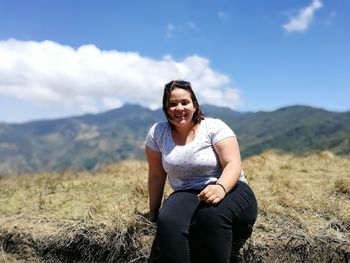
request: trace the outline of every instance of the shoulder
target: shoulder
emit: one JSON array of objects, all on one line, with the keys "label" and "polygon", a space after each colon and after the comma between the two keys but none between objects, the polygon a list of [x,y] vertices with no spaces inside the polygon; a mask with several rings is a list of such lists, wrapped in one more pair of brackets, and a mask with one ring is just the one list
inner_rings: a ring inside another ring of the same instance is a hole
[{"label": "shoulder", "polygon": [[150,129],[151,130],[153,130],[153,132],[157,133],[161,132],[160,133],[164,131],[168,128],[169,125],[167,121],[160,121],[162,122],[158,122],[153,125]]},{"label": "shoulder", "polygon": [[167,128],[169,124],[166,122],[157,122],[150,128],[146,137],[145,144],[155,151],[160,152],[162,151],[164,142],[167,134]]},{"label": "shoulder", "polygon": [[208,128],[210,130],[212,129],[217,130],[219,128],[224,127],[228,127],[226,123],[220,119],[216,118],[210,118],[206,117],[203,121],[204,126]]},{"label": "shoulder", "polygon": [[207,134],[210,138],[212,143],[214,144],[223,139],[226,138],[235,136],[235,134],[232,130],[225,122],[220,119],[214,118],[206,118],[203,123]]},{"label": "shoulder", "polygon": [[153,124],[152,125],[150,128],[150,130],[159,129],[163,129],[167,126],[167,122],[165,121],[159,121],[161,122],[157,122]]},{"label": "shoulder", "polygon": [[169,125],[167,121],[160,121],[162,122],[158,122],[152,125],[148,132],[148,136],[154,137],[158,137],[165,133],[167,130]]},{"label": "shoulder", "polygon": [[207,123],[216,123],[221,122],[222,123],[224,122],[220,119],[211,117],[205,117],[204,121]]}]

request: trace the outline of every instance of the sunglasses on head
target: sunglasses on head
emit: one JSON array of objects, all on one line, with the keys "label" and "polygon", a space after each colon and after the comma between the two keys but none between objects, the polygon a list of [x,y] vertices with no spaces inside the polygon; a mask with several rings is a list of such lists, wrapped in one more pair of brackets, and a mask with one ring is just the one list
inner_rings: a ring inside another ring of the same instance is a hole
[{"label": "sunglasses on head", "polygon": [[190,87],[191,85],[191,83],[187,81],[181,80],[174,80],[172,81],[167,84],[166,85],[166,89],[171,90],[174,86],[183,87]]}]

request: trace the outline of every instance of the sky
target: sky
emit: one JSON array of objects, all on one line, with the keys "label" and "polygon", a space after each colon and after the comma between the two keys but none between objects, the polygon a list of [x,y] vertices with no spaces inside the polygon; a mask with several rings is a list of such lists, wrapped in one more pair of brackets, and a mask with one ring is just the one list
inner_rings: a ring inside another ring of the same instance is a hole
[{"label": "sky", "polygon": [[97,113],[120,107],[126,103],[136,103],[153,109],[160,108],[164,85],[171,80],[182,79],[190,81],[200,103],[228,107],[237,111],[271,111],[291,105],[306,105],[338,112],[350,111],[350,0],[344,0],[192,0],[33,0],[0,0],[0,122],[17,123],[35,120],[54,119],[91,113]]}]

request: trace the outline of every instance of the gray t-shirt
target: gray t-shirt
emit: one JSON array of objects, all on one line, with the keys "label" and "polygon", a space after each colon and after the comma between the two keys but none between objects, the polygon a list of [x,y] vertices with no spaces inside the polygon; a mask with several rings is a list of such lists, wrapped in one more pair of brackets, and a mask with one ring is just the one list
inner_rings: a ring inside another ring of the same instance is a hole
[{"label": "gray t-shirt", "polygon": [[[172,137],[171,128],[168,121],[155,123],[150,129],[146,138],[145,144],[153,150],[161,153],[162,159],[162,165],[168,176],[169,182],[173,190],[188,189],[200,189],[211,183],[215,183],[222,173],[222,168],[218,157],[214,149],[213,145],[223,139],[235,136],[234,132],[223,122],[220,119],[206,118],[200,123],[196,136],[193,141],[188,144],[181,146],[175,144]],[[242,171],[239,179],[246,182],[243,171]]]}]

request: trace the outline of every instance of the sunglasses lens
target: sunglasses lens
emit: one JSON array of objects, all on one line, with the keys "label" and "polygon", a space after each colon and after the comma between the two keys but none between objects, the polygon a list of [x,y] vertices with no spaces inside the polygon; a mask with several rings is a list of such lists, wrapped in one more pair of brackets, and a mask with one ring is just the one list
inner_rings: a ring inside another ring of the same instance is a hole
[{"label": "sunglasses lens", "polygon": [[171,90],[174,86],[183,87],[190,87],[191,85],[191,83],[187,81],[179,80],[175,80],[173,81],[172,81],[166,84],[165,87],[167,90]]},{"label": "sunglasses lens", "polygon": [[185,86],[190,86],[191,85],[190,82],[186,81],[179,80],[181,81],[175,81],[175,85],[182,86],[187,87]]},{"label": "sunglasses lens", "polygon": [[172,86],[174,82],[175,81],[170,81],[172,82],[167,83],[165,86],[166,89],[170,89]]}]

